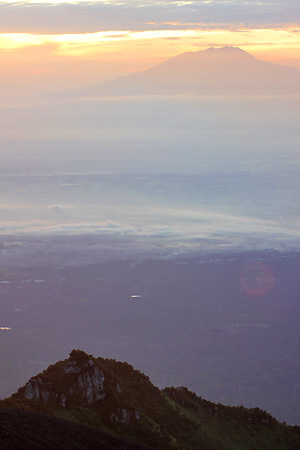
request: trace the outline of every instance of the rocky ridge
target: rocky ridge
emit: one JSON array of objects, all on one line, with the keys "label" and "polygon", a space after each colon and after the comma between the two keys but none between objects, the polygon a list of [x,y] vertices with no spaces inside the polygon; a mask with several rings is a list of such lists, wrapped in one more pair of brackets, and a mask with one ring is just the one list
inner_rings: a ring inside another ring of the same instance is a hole
[{"label": "rocky ridge", "polygon": [[64,374],[68,377],[73,378],[70,381],[70,386],[66,392],[55,392],[52,382],[44,382],[39,376],[33,377],[26,383],[25,388],[24,397],[30,400],[41,401],[45,403],[53,401],[60,403],[64,408],[66,405],[67,398],[71,397],[76,393],[80,393],[87,404],[92,405],[106,397],[103,389],[104,375],[95,364],[94,360],[90,359],[83,366],[79,366],[77,361],[68,361],[64,367]]},{"label": "rocky ridge", "polygon": [[[213,403],[203,399],[184,387],[159,389],[152,384],[148,377],[128,364],[91,356],[80,350],[73,350],[68,359],[58,362],[31,379],[10,398],[0,402],[0,410],[15,409],[49,414],[58,418],[81,424],[108,433],[112,436],[130,441],[137,445],[145,445],[157,449],[192,450],[196,449],[215,450],[251,450],[261,448],[265,450],[295,450],[300,448],[300,429],[282,424],[266,412],[256,408],[231,407]],[[95,448],[87,444],[85,448]]]},{"label": "rocky ridge", "polygon": [[[50,407],[60,407],[67,410],[76,404],[91,406],[99,405],[106,398],[106,393],[104,388],[105,376],[103,372],[99,367],[96,359],[79,350],[74,350],[70,355],[70,359],[63,362],[55,373],[55,377],[48,374],[52,372],[52,367],[40,374],[31,378],[20,391],[23,398],[31,401],[38,402]],[[137,410],[128,411],[125,407],[118,407],[110,413],[110,422],[114,424],[119,423],[129,425],[132,420],[139,420],[140,416]],[[123,391],[118,382],[110,377],[108,381],[108,390],[118,397]]]}]

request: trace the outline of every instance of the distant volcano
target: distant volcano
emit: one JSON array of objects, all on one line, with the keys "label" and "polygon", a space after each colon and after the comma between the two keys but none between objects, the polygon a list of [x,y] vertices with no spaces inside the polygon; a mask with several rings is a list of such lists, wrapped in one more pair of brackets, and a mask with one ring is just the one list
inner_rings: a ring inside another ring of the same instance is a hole
[{"label": "distant volcano", "polygon": [[272,94],[300,94],[300,70],[266,62],[258,59],[239,48],[233,47],[224,47],[219,49],[211,48],[203,51],[183,53],[147,70],[98,84],[64,92],[63,95],[72,96],[122,96],[145,95],[181,95],[185,94],[208,95]]}]

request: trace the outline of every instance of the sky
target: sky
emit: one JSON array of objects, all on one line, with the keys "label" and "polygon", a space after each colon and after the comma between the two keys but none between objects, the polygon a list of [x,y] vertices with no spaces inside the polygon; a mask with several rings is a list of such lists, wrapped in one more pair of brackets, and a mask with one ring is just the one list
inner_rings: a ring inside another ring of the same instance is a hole
[{"label": "sky", "polygon": [[298,0],[229,1],[225,0],[184,1],[128,0],[76,1],[68,0],[44,1],[40,0],[16,1],[0,1],[0,36],[1,70],[0,81],[7,91],[31,92],[87,85],[146,69],[171,57],[186,51],[200,51],[212,46],[219,47],[227,45],[238,46],[259,58],[293,67],[300,67],[300,37],[299,6]]},{"label": "sky", "polygon": [[[164,227],[164,233],[202,233],[206,238],[207,223],[200,227],[202,213],[209,218],[209,233],[219,233],[225,223],[231,223],[227,230],[235,236],[237,228],[248,237],[258,229],[266,246],[265,235],[293,246],[299,237],[299,106],[298,97],[213,99],[171,98],[69,98],[41,95],[27,98],[26,94],[45,93],[84,86],[148,68],[182,52],[204,50],[210,47],[237,46],[259,58],[300,68],[299,41],[298,0],[238,1],[160,1],[154,0],[63,1],[35,1],[0,1],[1,96],[15,94],[15,100],[0,101],[0,151],[2,158],[0,172],[4,175],[86,174],[96,173],[175,174],[211,174],[208,183],[213,194],[207,210],[207,196],[199,203],[199,194],[192,185],[187,187],[188,196],[179,204],[179,194],[170,192],[165,203],[160,203],[167,186],[158,189],[154,207],[151,203],[137,227],[141,229],[152,220],[152,205],[156,213],[153,228]],[[36,192],[32,191],[31,178],[25,180],[25,186],[14,187],[16,180],[9,178],[0,201],[1,212],[8,232],[26,230],[25,224],[35,213],[44,219],[32,231],[73,230],[91,231],[88,224],[117,224],[113,231],[135,230],[137,220],[135,213],[153,197],[152,191],[139,198],[139,187],[123,187],[126,194],[120,205],[120,192],[110,199],[108,186],[103,187],[105,204],[98,209],[99,198],[93,196],[99,186],[84,192],[84,201],[78,198],[78,186],[63,199],[56,184],[42,189],[42,200],[38,196],[40,183]],[[219,174],[228,174],[237,183],[222,196],[227,182]],[[174,200],[174,211],[166,218],[163,210]],[[84,210],[88,198],[93,199],[88,210]],[[47,209],[47,205],[58,205],[67,207]],[[201,215],[192,216],[193,209],[199,210]],[[190,221],[191,228],[187,231],[186,216]],[[189,205],[192,192],[196,200]],[[245,174],[251,174],[249,183]],[[134,205],[128,204],[134,198]]]}]

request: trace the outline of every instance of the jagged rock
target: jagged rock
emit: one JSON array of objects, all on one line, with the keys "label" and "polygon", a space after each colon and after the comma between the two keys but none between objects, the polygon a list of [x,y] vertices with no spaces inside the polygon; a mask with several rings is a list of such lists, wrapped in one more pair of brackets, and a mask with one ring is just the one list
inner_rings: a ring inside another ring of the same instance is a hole
[{"label": "jagged rock", "polygon": [[65,374],[69,375],[70,374],[76,374],[81,372],[81,368],[79,367],[78,366],[76,361],[69,361],[65,366],[64,368]]},{"label": "jagged rock", "polygon": [[121,423],[127,425],[129,425],[131,421],[131,414],[127,410],[122,408],[123,409],[118,408],[115,412],[111,414],[111,422],[114,423]]},{"label": "jagged rock", "polygon": [[105,398],[105,395],[103,387],[104,379],[104,375],[97,366],[96,368],[94,361],[90,359],[80,368],[77,361],[68,361],[64,368],[65,375],[75,375],[79,374],[75,382],[71,388],[69,388],[69,395],[73,395],[73,392],[80,391],[84,399],[88,404],[93,405],[98,401]]},{"label": "jagged rock", "polygon": [[104,375],[98,367],[94,367],[91,372],[83,372],[78,376],[77,381],[77,385],[87,403],[91,405],[95,403],[100,400],[105,398],[105,394],[103,389]]},{"label": "jagged rock", "polygon": [[67,399],[68,396],[72,396],[76,392],[80,392],[85,401],[90,405],[92,405],[105,398],[104,387],[103,389],[104,375],[99,368],[95,366],[94,361],[90,360],[84,365],[84,368],[79,367],[76,361],[68,361],[64,367],[64,372],[67,376],[74,377],[74,381],[67,391],[63,392],[56,392],[55,389],[51,383],[44,381],[41,377],[32,378],[26,383],[24,395],[26,399],[38,401],[45,403],[52,401],[59,403],[64,407],[66,407]]},{"label": "jagged rock", "polygon": [[132,418],[136,419],[134,420],[138,420],[140,419],[140,415],[138,411],[136,410],[132,413],[123,408],[118,408],[115,412],[111,414],[111,422],[114,423],[121,423],[127,425],[131,423]]},{"label": "jagged rock", "polygon": [[[166,388],[162,391],[152,385],[147,377],[127,364],[101,358],[94,358],[77,349],[71,353],[70,359],[58,362],[37,376],[32,378],[9,399],[2,401],[3,407],[31,409],[37,409],[60,417],[64,416],[94,427],[101,427],[115,434],[153,445],[159,450],[174,449],[172,450],[216,449],[223,450],[231,448],[240,448],[240,443],[245,442],[245,450],[251,450],[261,448],[268,450],[283,448],[290,450],[300,449],[300,428],[280,424],[266,412],[256,408],[231,407],[213,403],[203,399],[186,388]],[[17,450],[17,448],[32,448],[25,445],[17,447],[14,442],[10,448],[4,448],[0,437],[0,448],[4,450]],[[60,448],[64,450],[68,448],[65,443],[61,446],[43,447],[43,449],[56,450]],[[97,442],[95,450],[108,450],[109,446],[105,445],[101,447]],[[34,436],[39,425],[35,425],[31,432]],[[79,448],[91,449],[95,448],[88,444]],[[69,446],[70,450],[76,447]],[[127,450],[135,448],[130,446]]]},{"label": "jagged rock", "polygon": [[210,415],[217,417],[218,415],[218,408],[216,405],[212,407],[209,407],[209,411]]},{"label": "jagged rock", "polygon": [[26,383],[25,388],[25,398],[28,399],[39,400],[40,396],[38,384],[38,380],[33,378],[32,378]]},{"label": "jagged rock", "polygon": [[39,378],[32,378],[25,384],[25,391],[24,395],[26,399],[38,401],[43,401],[41,402],[47,403],[51,400],[57,400],[58,395],[53,390],[51,383],[44,382]]},{"label": "jagged rock", "polygon": [[43,389],[40,393],[40,395],[44,403],[47,403],[49,399],[50,395],[50,392],[48,391],[43,391]]},{"label": "jagged rock", "polygon": [[89,360],[87,364],[85,366],[89,365],[90,366],[94,366],[95,364],[93,360]]},{"label": "jagged rock", "polygon": [[62,406],[65,408],[66,404],[66,396],[65,394],[61,394],[60,401]]}]

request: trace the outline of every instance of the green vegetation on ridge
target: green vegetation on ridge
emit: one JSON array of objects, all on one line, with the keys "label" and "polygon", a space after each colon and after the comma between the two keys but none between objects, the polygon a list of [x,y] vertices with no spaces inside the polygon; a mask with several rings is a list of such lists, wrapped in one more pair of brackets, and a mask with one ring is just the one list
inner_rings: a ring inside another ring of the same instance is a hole
[{"label": "green vegetation on ridge", "polygon": [[268,413],[257,408],[231,407],[213,403],[205,400],[183,387],[160,390],[152,384],[148,377],[128,364],[109,359],[95,358],[79,350],[73,350],[68,359],[56,363],[40,374],[30,379],[28,383],[9,398],[0,402],[0,408],[22,409],[50,414],[64,419],[98,428],[115,436],[159,449],[190,450],[194,449],[217,450],[295,450],[300,448],[300,428],[281,424]]}]

